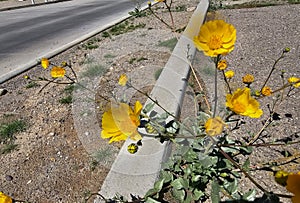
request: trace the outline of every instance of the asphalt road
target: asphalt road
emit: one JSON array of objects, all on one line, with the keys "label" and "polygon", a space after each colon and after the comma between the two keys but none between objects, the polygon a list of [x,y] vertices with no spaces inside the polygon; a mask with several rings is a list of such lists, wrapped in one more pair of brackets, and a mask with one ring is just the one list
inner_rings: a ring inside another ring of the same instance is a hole
[{"label": "asphalt road", "polygon": [[[74,0],[57,3],[0,12],[0,84],[12,77],[28,69],[36,64],[38,59],[45,57],[49,57],[73,45],[78,43],[123,19],[128,18],[128,12],[133,10],[136,5],[134,0]],[[144,4],[146,4],[147,0],[143,0]]]}]

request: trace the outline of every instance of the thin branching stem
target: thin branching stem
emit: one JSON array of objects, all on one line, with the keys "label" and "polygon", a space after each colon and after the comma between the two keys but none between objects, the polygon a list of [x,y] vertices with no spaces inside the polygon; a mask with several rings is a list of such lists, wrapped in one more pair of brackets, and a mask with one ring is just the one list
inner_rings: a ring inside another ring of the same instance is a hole
[{"label": "thin branching stem", "polygon": [[[197,83],[201,91],[204,92],[204,90],[198,78],[194,69],[192,65],[190,63],[190,67],[195,80],[196,80]],[[209,112],[211,109],[211,108],[208,100],[206,95],[204,94],[203,98],[204,98],[206,106],[207,106]]]},{"label": "thin branching stem", "polygon": [[226,152],[222,150],[221,146],[218,146],[219,150],[223,156],[227,159],[237,168],[248,178],[251,182],[263,192],[265,193],[269,193],[248,174],[245,170],[230,157]]},{"label": "thin branching stem", "polygon": [[232,94],[232,91],[228,81],[225,75],[225,71],[223,70],[222,69],[222,74],[225,82],[228,88],[230,94]]},{"label": "thin branching stem", "polygon": [[265,81],[260,90],[261,93],[262,91],[262,90],[266,85],[275,69],[276,69],[276,66],[279,61],[284,58],[285,51],[284,53],[284,50],[281,54],[281,56],[277,59],[275,61],[269,74]]}]

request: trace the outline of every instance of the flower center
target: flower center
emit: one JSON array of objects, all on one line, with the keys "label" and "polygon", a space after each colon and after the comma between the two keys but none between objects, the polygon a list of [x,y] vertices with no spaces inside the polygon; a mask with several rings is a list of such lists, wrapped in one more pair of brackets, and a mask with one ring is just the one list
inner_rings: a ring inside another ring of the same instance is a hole
[{"label": "flower center", "polygon": [[218,49],[222,47],[222,40],[221,36],[217,35],[212,35],[209,42],[208,43],[209,48],[213,50]]}]

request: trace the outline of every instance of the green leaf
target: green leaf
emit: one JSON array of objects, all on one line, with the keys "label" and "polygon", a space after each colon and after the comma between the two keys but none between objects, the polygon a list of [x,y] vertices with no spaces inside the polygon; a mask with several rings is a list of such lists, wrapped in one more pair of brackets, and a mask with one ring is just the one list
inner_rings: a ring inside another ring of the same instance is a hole
[{"label": "green leaf", "polygon": [[212,186],[211,191],[211,199],[212,203],[219,203],[220,201],[219,193],[220,191],[220,187],[217,181],[215,180],[213,180],[212,183],[211,188]]},{"label": "green leaf", "polygon": [[154,189],[157,191],[160,191],[162,189],[165,179],[161,179],[157,181],[156,181],[154,185]]},{"label": "green leaf", "polygon": [[171,172],[167,171],[163,171],[161,172],[161,176],[164,180],[164,183],[167,183],[173,180],[173,174],[172,176]]},{"label": "green leaf", "polygon": [[153,108],[155,104],[156,103],[149,103],[145,105],[143,109],[143,112],[146,113],[150,112]]},{"label": "green leaf", "polygon": [[185,198],[186,193],[183,189],[177,190],[178,189],[173,189],[172,192],[172,196],[177,200],[180,202],[183,202]]},{"label": "green leaf", "polygon": [[154,198],[148,197],[147,197],[145,202],[148,203],[162,203],[158,201],[153,199]]},{"label": "green leaf", "polygon": [[165,120],[168,118],[169,114],[166,112],[165,112],[159,115],[159,117],[160,119]]},{"label": "green leaf", "polygon": [[237,192],[238,184],[237,178],[236,180],[235,178],[232,182],[226,181],[225,182],[223,185],[225,189],[226,189],[229,194],[233,194]]},{"label": "green leaf", "polygon": [[242,154],[246,155],[250,155],[253,151],[253,147],[247,146],[249,147],[240,147],[240,152],[241,150]]},{"label": "green leaf", "polygon": [[250,164],[250,160],[251,159],[247,158],[243,165],[242,164],[242,168],[246,171],[249,171]]},{"label": "green leaf", "polygon": [[193,198],[196,202],[197,201],[203,196],[204,196],[204,191],[203,193],[200,189],[199,191],[197,188],[193,191]]},{"label": "green leaf", "polygon": [[242,199],[249,201],[254,201],[254,200],[256,196],[256,191],[257,190],[253,189],[249,191],[242,196]]},{"label": "green leaf", "polygon": [[201,176],[202,175],[193,175],[191,180],[193,181],[191,182],[196,182],[200,180]]},{"label": "green leaf", "polygon": [[145,198],[152,197],[158,197],[159,194],[157,190],[153,188],[152,188],[148,190],[145,195]]},{"label": "green leaf", "polygon": [[182,178],[178,178],[171,182],[171,185],[173,188],[178,190],[184,188],[188,188],[189,185],[188,180]]},{"label": "green leaf", "polygon": [[190,203],[194,201],[192,201],[193,199],[192,194],[188,193],[187,194],[183,202],[184,203]]}]

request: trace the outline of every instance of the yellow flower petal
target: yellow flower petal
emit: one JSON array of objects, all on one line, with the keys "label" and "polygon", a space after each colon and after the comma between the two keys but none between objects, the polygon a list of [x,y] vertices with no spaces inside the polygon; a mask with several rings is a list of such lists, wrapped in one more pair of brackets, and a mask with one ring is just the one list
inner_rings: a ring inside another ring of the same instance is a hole
[{"label": "yellow flower petal", "polygon": [[293,84],[293,86],[297,88],[300,87],[300,78],[294,77],[290,77],[288,80],[289,83]]},{"label": "yellow flower petal", "polygon": [[229,79],[230,79],[235,75],[234,71],[230,70],[225,72],[225,77]]},{"label": "yellow flower petal", "polygon": [[134,111],[127,103],[111,104],[111,108],[103,114],[102,121],[102,128],[101,137],[105,139],[110,138],[110,139],[109,143],[118,141],[125,140],[129,137],[131,139],[137,141],[143,138],[141,136],[138,132],[136,128],[140,125],[140,121],[139,116],[142,109],[142,104],[138,101],[137,100],[134,107]]},{"label": "yellow flower petal", "polygon": [[215,21],[210,21],[202,25],[199,32],[198,36],[195,36],[193,41],[197,49],[203,51],[205,55],[212,57],[216,57],[221,54],[221,55],[225,55],[232,51],[234,49],[234,45],[236,40],[236,30],[233,25],[229,24],[222,20],[213,20]]},{"label": "yellow flower petal", "polygon": [[204,128],[205,126],[206,132],[207,134],[211,136],[213,136],[221,134],[223,130],[225,124],[222,119],[221,117],[217,117],[213,118],[209,118],[206,122]]},{"label": "yellow flower petal", "polygon": [[46,58],[42,58],[41,61],[41,66],[45,69],[47,69],[48,68],[50,63],[48,59]]},{"label": "yellow flower petal", "polygon": [[0,193],[0,203],[12,203],[13,202],[12,198],[1,192]]},{"label": "yellow flower petal", "polygon": [[248,84],[250,84],[254,82],[254,76],[250,74],[246,74],[242,79],[243,83]]},{"label": "yellow flower petal", "polygon": [[259,118],[263,113],[263,112],[259,107],[260,105],[258,101],[251,97],[249,88],[245,88],[243,89],[237,89],[232,95],[230,94],[229,93],[226,97],[226,105],[229,109],[237,114],[250,117],[253,118]]},{"label": "yellow flower petal", "polygon": [[64,77],[64,76],[66,72],[66,70],[64,68],[55,66],[51,69],[50,75],[51,73],[51,77],[55,78],[59,78]]},{"label": "yellow flower petal", "polygon": [[128,80],[128,78],[126,74],[122,74],[119,79],[119,80],[118,84],[122,86],[125,86]]},{"label": "yellow flower petal", "polygon": [[272,91],[270,87],[266,86],[264,87],[263,87],[261,91],[262,95],[266,96],[270,96],[272,93]]},{"label": "yellow flower petal", "polygon": [[225,70],[227,67],[227,60],[223,59],[224,60],[220,60],[217,65],[217,68],[220,70]]},{"label": "yellow flower petal", "polygon": [[292,199],[291,199],[293,203],[299,203],[300,201],[300,172],[299,172],[295,174],[292,174],[288,175],[287,184],[286,189],[290,192],[294,194],[294,198],[293,196]]},{"label": "yellow flower petal", "polygon": [[283,186],[286,186],[287,184],[288,175],[290,174],[290,173],[280,170],[278,171],[274,174],[275,181],[279,184]]}]

